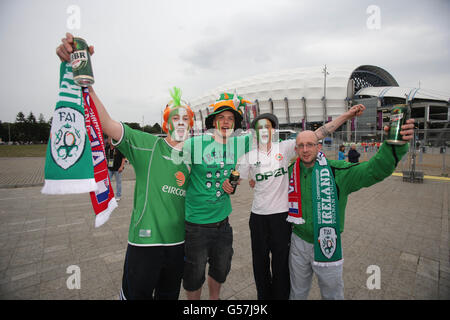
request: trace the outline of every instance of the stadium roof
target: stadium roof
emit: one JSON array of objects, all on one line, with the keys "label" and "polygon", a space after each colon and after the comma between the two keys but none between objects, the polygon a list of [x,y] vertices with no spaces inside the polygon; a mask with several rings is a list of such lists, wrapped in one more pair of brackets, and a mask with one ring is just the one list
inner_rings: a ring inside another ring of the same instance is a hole
[{"label": "stadium roof", "polygon": [[[304,119],[308,122],[315,121],[322,121],[325,116],[334,117],[346,112],[348,100],[353,98],[354,93],[363,87],[370,86],[398,86],[396,80],[386,71],[380,67],[368,65],[363,65],[358,67],[341,67],[327,66],[326,87],[326,93],[324,89],[324,66],[292,69],[257,75],[232,82],[211,90],[190,102],[194,112],[202,111],[203,115],[206,115],[206,108],[216,100],[220,93],[224,92],[237,93],[247,99],[253,101],[258,101],[260,112],[273,112],[279,119],[281,123],[298,122]],[[324,94],[326,98],[326,104],[324,109]],[[288,112],[286,112],[286,103],[288,103]]]},{"label": "stadium roof", "polygon": [[376,97],[381,98],[388,97],[401,98],[405,99],[406,98],[410,101],[415,99],[432,100],[450,102],[450,94],[446,93],[439,92],[434,90],[419,88],[403,87],[367,87],[358,91],[356,95],[361,97],[368,96]]}]

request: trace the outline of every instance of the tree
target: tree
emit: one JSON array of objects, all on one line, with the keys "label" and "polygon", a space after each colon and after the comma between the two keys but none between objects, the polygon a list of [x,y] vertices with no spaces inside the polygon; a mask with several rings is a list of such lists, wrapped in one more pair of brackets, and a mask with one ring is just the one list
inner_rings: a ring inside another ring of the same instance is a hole
[{"label": "tree", "polygon": [[50,122],[48,123],[46,122],[44,117],[42,113],[41,112],[38,119],[37,128],[37,140],[41,142],[41,141],[45,143],[48,141],[51,126]]},{"label": "tree", "polygon": [[14,122],[19,123],[25,123],[26,121],[25,116],[23,112],[19,112],[16,117],[16,121]]},{"label": "tree", "polygon": [[162,133],[162,129],[160,125],[157,123],[155,123],[153,127],[153,133],[157,134]]},{"label": "tree", "polygon": [[36,119],[33,113],[31,111],[30,113],[26,119],[26,122],[31,124],[35,124],[36,123]]},{"label": "tree", "polygon": [[140,130],[142,131],[142,129],[139,123],[131,122],[125,122],[125,124],[127,124],[130,128]]},{"label": "tree", "polygon": [[149,133],[153,133],[153,127],[150,125],[145,125],[143,129],[143,131]]},{"label": "tree", "polygon": [[26,133],[27,125],[24,113],[23,112],[19,112],[16,117],[16,122],[15,120],[14,128],[11,128],[13,132],[12,136],[12,140],[15,141],[19,141],[23,142],[26,141]]},{"label": "tree", "polygon": [[41,113],[39,114],[38,123],[43,124],[41,123],[45,123],[45,119],[43,114]]}]

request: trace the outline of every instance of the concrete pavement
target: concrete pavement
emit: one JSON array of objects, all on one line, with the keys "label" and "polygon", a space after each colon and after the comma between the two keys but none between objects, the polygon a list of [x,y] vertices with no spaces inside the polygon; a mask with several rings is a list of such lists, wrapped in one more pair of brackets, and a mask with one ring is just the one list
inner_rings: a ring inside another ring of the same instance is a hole
[{"label": "concrete pavement", "polygon": [[[94,229],[94,216],[89,195],[46,196],[40,193],[43,177],[44,158],[0,158],[0,299],[117,299],[121,284],[123,264],[127,242],[127,235],[133,201],[134,173],[131,166],[127,166],[124,176],[122,199],[108,222],[98,229]],[[347,207],[345,230],[343,237],[345,299],[450,299],[449,226],[449,181],[425,179],[423,184],[402,183],[402,177],[392,176],[383,182],[350,195]],[[233,209],[230,219],[234,234],[234,253],[231,272],[221,292],[221,299],[257,299],[253,276],[248,218],[251,205],[252,191],[244,181],[232,199]],[[80,289],[68,289],[67,281],[72,274],[70,266],[80,267]],[[309,299],[320,299],[320,293],[315,276]],[[207,284],[205,283],[202,298],[207,299]],[[374,279],[378,274],[380,278],[379,290]],[[185,300],[186,296],[182,288],[180,298]]]}]

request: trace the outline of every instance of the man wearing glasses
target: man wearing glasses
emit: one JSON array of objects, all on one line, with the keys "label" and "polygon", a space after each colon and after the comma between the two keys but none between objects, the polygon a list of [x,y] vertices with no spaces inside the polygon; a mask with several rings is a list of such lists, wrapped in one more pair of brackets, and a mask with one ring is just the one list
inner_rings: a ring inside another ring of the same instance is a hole
[{"label": "man wearing glasses", "polygon": [[[257,292],[258,300],[288,300],[290,291],[290,283],[288,262],[291,233],[291,225],[287,219],[289,206],[288,199],[288,192],[289,182],[288,167],[295,154],[295,140],[287,140],[277,143],[276,131],[278,127],[278,120],[276,116],[266,112],[255,118],[251,124],[251,129],[255,130],[257,143],[257,147],[248,153],[239,160],[239,170],[242,178],[250,177],[250,186],[254,187],[254,196],[249,223],[252,249],[253,270]],[[355,105],[337,118],[321,127],[314,132],[318,139],[322,139],[340,127],[344,122],[362,114],[365,109],[364,105]]]},{"label": "man wearing glasses", "polygon": [[[341,160],[327,160],[319,151],[317,136],[311,131],[304,131],[297,136],[296,145],[297,161],[290,167],[289,204],[289,215],[294,224],[291,240],[289,263],[291,288],[290,299],[307,299],[311,285],[313,272],[317,275],[322,299],[344,299],[343,270],[343,259],[340,235],[343,231],[345,218],[345,208],[349,194],[379,182],[391,175],[398,163],[408,150],[410,144],[398,145],[391,145],[384,142],[377,153],[368,161],[360,163],[351,163]],[[414,128],[414,119],[408,119],[401,132],[404,141],[409,141],[413,138]]]}]

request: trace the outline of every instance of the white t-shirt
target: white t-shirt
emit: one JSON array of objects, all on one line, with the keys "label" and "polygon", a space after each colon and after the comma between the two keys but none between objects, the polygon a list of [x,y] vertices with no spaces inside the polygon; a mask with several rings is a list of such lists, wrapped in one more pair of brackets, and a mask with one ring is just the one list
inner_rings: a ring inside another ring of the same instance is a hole
[{"label": "white t-shirt", "polygon": [[254,198],[252,206],[252,212],[256,214],[267,215],[284,212],[288,212],[288,191],[289,179],[288,168],[290,161],[295,155],[295,140],[286,140],[279,143],[272,143],[271,149],[268,153],[260,151],[256,148],[247,153],[239,159],[237,169],[240,173],[240,177],[244,179],[255,179]]}]

